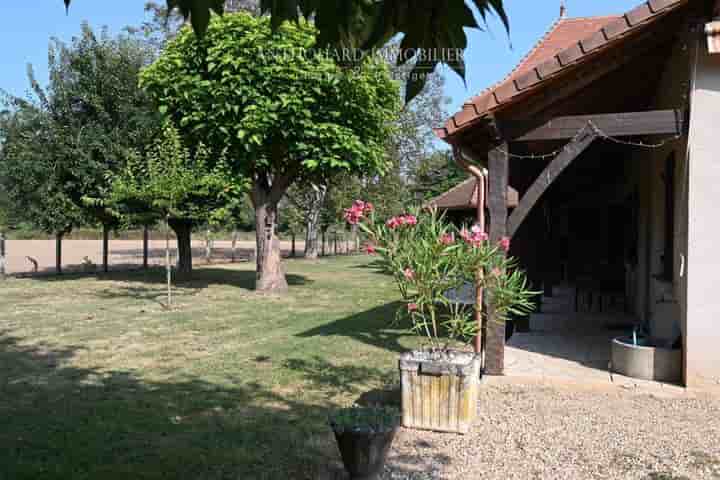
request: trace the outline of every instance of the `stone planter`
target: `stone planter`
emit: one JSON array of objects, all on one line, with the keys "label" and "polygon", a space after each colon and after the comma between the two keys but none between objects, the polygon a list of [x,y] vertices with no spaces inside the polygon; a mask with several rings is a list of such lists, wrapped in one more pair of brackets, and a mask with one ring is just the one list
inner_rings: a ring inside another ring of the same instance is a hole
[{"label": "stone planter", "polygon": [[335,431],[335,435],[344,465],[352,480],[374,480],[378,478],[384,466],[389,451],[397,431],[397,426],[386,432],[373,433],[361,431],[347,431],[341,432]]},{"label": "stone planter", "polygon": [[611,356],[612,370],[619,374],[634,378],[656,381],[678,383],[682,381],[682,351],[678,349],[672,349],[655,346],[646,339],[641,339],[636,346],[630,337],[619,337],[612,340]]},{"label": "stone planter", "polygon": [[457,433],[468,433],[476,416],[480,371],[480,359],[474,353],[460,352],[439,352],[417,351],[403,354],[399,362],[401,377],[402,405],[402,426],[409,428]]}]

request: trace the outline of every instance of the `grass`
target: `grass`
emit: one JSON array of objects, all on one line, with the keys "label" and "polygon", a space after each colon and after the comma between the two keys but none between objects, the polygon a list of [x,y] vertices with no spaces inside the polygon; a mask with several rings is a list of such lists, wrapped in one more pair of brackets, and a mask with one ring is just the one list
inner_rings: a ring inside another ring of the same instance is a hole
[{"label": "grass", "polygon": [[391,280],[369,268],[365,257],[347,257],[314,262],[292,261],[287,263],[292,290],[284,297],[261,296],[250,290],[255,276],[250,265],[200,268],[175,291],[179,307],[172,311],[163,310],[163,271],[120,273],[99,277],[76,276],[7,280],[0,288],[0,479],[225,479],[316,479],[339,458],[326,422],[329,410],[354,403],[397,382],[397,353],[417,346],[419,340],[390,325],[398,298]]}]

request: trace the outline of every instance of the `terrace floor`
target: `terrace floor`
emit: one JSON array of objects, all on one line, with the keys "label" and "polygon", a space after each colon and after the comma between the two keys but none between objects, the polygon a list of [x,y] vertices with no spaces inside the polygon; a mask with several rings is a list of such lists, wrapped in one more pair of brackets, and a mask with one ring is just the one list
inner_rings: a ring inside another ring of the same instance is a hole
[{"label": "terrace floor", "polygon": [[603,313],[574,312],[574,289],[570,287],[561,287],[556,289],[554,297],[544,299],[541,313],[532,314],[530,322],[530,333],[515,333],[506,347],[506,377],[503,381],[511,381],[520,379],[539,382],[582,384],[593,386],[612,386],[662,392],[668,394],[683,393],[684,389],[678,386],[634,379],[611,373],[610,368],[610,346],[612,338],[629,334],[635,322],[634,316],[619,312]]}]

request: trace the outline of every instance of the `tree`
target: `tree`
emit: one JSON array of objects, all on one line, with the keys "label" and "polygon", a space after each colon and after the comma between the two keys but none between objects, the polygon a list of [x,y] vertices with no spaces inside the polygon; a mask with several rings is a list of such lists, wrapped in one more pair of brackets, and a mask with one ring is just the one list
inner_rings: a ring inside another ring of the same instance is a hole
[{"label": "tree", "polygon": [[168,46],[162,57],[143,73],[142,82],[164,112],[181,130],[190,145],[204,141],[209,145],[226,149],[236,175],[252,180],[251,199],[254,207],[257,236],[257,289],[261,291],[281,291],[287,288],[276,231],[278,204],[292,184],[299,181],[321,184],[339,172],[355,174],[382,174],[387,166],[384,150],[399,106],[397,85],[391,80],[385,64],[371,57],[355,69],[342,69],[322,51],[312,50],[316,45],[316,32],[309,23],[287,23],[273,33],[268,18],[239,13],[214,18],[205,37],[199,41],[189,30],[185,30]]},{"label": "tree", "polygon": [[[428,74],[432,72],[439,63],[448,65],[465,80],[465,65],[462,54],[467,46],[467,37],[465,29],[482,29],[472,8],[477,11],[484,23],[490,14],[496,14],[509,32],[509,23],[502,0],[344,0],[340,2],[336,0],[260,0],[261,12],[271,14],[273,28],[277,29],[286,20],[299,21],[299,15],[313,19],[319,31],[318,41],[319,47],[358,48],[365,52],[384,46],[391,39],[401,34],[403,38],[401,46],[405,51],[417,53],[411,58],[404,56],[400,61],[418,60],[411,76],[407,78],[406,99],[411,100],[422,90]],[[211,20],[211,12],[223,13],[225,5],[224,0],[167,0],[167,7],[171,10],[177,8],[185,18],[190,18],[193,27],[198,34],[204,34]],[[63,0],[67,9],[72,0]]]},{"label": "tree", "polygon": [[452,152],[446,150],[436,152],[425,158],[417,167],[413,175],[414,179],[413,190],[419,200],[426,201],[438,196],[456,186],[468,178],[468,173],[459,166],[453,159]]},{"label": "tree", "polygon": [[305,240],[304,257],[307,259],[317,259],[320,253],[318,242],[319,231],[322,211],[325,206],[328,189],[328,185],[324,184],[311,183],[307,183],[302,185],[294,185],[290,189],[287,196],[289,200],[288,207],[284,210],[284,214],[288,219],[289,224],[293,226],[294,232],[305,230]]},{"label": "tree", "polygon": [[142,150],[149,143],[159,124],[159,117],[148,98],[139,86],[139,73],[154,57],[143,43],[126,37],[111,38],[104,30],[98,37],[87,24],[83,24],[81,36],[68,45],[55,39],[48,50],[50,83],[44,89],[35,78],[32,68],[28,68],[28,78],[35,98],[28,100],[8,96],[9,120],[4,122],[4,175],[0,176],[11,202],[21,218],[60,237],[77,225],[101,223],[104,227],[106,235],[114,220],[102,202],[108,187],[107,174],[121,169],[130,150]]},{"label": "tree", "polygon": [[154,214],[156,219],[163,219],[176,234],[178,246],[178,273],[187,276],[192,272],[191,231],[195,226],[222,222],[227,219],[235,201],[243,195],[244,184],[235,182],[223,155],[211,165],[209,160],[211,156],[210,150],[200,143],[194,153],[184,146],[177,130],[170,125],[166,125],[160,138],[145,156],[138,155],[130,159],[123,171],[113,178],[108,202],[114,209],[115,214],[132,224],[136,215]]},{"label": "tree", "polygon": [[[160,51],[168,41],[173,39],[177,34],[180,29],[185,23],[185,19],[181,13],[177,10],[168,10],[167,5],[163,5],[155,1],[147,1],[145,5],[145,12],[150,15],[150,19],[144,22],[138,27],[127,27],[126,30],[133,35],[139,35],[148,42]],[[242,11],[256,15],[260,14],[259,0],[225,0],[224,7],[224,12],[230,13]]]}]

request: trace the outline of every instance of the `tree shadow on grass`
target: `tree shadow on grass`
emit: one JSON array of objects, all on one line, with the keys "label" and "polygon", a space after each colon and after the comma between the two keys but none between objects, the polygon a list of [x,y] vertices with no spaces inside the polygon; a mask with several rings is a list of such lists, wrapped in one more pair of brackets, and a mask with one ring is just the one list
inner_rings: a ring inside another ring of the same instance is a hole
[{"label": "tree shadow on grass", "polygon": [[395,325],[396,313],[402,302],[392,302],[387,304],[370,309],[303,332],[296,336],[303,338],[308,338],[318,336],[329,336],[348,337],[366,344],[400,353],[407,351],[407,347],[402,346],[398,340],[409,335],[407,330],[403,330],[403,325]]},{"label": "tree shadow on grass", "polygon": [[[141,300],[152,300],[162,304],[165,293],[166,276],[163,268],[153,268],[148,270],[113,272],[99,275],[93,274],[99,281],[111,281],[127,285],[114,285],[95,293],[101,298],[133,298]],[[198,291],[218,285],[235,287],[244,290],[253,291],[255,287],[256,275],[255,271],[220,268],[205,267],[196,269],[189,278],[173,277],[173,292],[180,296],[194,295]],[[61,276],[40,276],[32,279],[51,283],[90,277],[88,274],[68,274]],[[304,286],[314,282],[304,275],[286,274],[287,281],[290,286]]]},{"label": "tree shadow on grass", "polygon": [[229,386],[213,384],[198,378],[169,382],[146,381],[130,371],[107,371],[70,366],[69,362],[82,347],[58,349],[23,345],[20,339],[0,334],[0,478],[25,479],[239,479],[291,479],[341,478],[338,454],[325,420],[327,412],[324,406],[302,403],[270,391],[257,384]]}]

